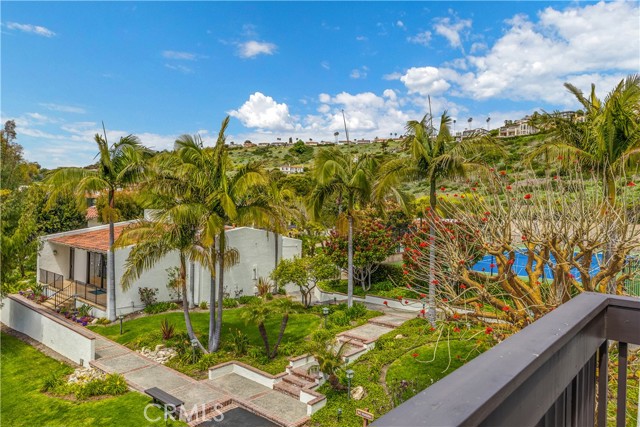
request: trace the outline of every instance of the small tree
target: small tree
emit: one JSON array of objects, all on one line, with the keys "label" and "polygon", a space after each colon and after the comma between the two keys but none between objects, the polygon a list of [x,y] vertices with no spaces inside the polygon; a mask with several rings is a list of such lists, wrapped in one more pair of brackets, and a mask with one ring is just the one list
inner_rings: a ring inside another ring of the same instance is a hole
[{"label": "small tree", "polygon": [[327,256],[323,254],[318,254],[312,257],[302,258],[297,257],[292,260],[282,260],[276,269],[271,273],[271,277],[279,288],[287,284],[292,283],[299,287],[302,299],[302,304],[306,307],[310,306],[312,298],[312,293],[320,280],[327,280],[336,277],[337,272],[337,268]]},{"label": "small tree", "polygon": [[[268,358],[272,359],[276,357],[278,348],[284,335],[289,318],[290,312],[295,309],[295,305],[289,298],[282,298],[270,303],[266,303],[261,298],[251,303],[248,311],[243,311],[242,316],[245,322],[254,324],[257,326],[265,347],[265,353]],[[265,323],[276,314],[282,314],[279,333],[275,345],[271,348]]]},{"label": "small tree", "polygon": [[[375,217],[371,211],[365,211],[358,219],[358,223],[353,236],[354,258],[353,256],[354,277],[366,292],[371,286],[371,275],[386,258],[393,253],[396,245],[391,228],[387,226],[379,219]],[[332,230],[330,236],[327,247],[331,260],[342,269],[346,269],[348,260],[347,254],[348,246],[348,237],[336,230]]]}]

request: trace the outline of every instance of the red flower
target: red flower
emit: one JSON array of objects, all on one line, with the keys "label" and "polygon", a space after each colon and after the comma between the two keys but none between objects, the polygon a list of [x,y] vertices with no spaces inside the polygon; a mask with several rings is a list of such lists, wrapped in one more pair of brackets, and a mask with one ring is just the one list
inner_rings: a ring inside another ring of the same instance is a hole
[{"label": "red flower", "polygon": [[490,264],[490,268],[495,268],[496,266],[496,264],[492,263]]},{"label": "red flower", "polygon": [[408,284],[405,286],[409,289],[410,289],[413,287],[409,284]]},{"label": "red flower", "polygon": [[445,191],[446,188],[443,186],[441,187],[440,188],[441,191]]},{"label": "red flower", "polygon": [[459,314],[455,313],[454,312],[453,319],[458,319],[460,318]]},{"label": "red flower", "polygon": [[630,182],[626,185],[629,187],[633,187],[637,185],[633,182]]},{"label": "red flower", "polygon": [[425,248],[427,245],[427,243],[423,241],[424,242],[420,242],[419,245],[421,248]]},{"label": "red flower", "polygon": [[420,310],[420,313],[424,315],[425,313],[425,309],[421,309],[423,310]]},{"label": "red flower", "polygon": [[475,189],[477,188],[473,187],[470,189],[475,192],[477,190]]},{"label": "red flower", "polygon": [[457,192],[455,195],[454,193],[454,197],[458,197],[458,196]]},{"label": "red flower", "polygon": [[489,216],[491,214],[489,213],[491,212],[488,211],[484,212],[485,217],[486,216]]},{"label": "red flower", "polygon": [[512,188],[512,186],[511,185],[507,185],[506,188],[507,190],[511,190]]},{"label": "red flower", "polygon": [[430,331],[435,331],[435,328],[434,327],[430,327]]},{"label": "red flower", "polygon": [[532,195],[531,197],[531,194],[525,194],[524,197],[525,200],[527,200],[531,199]]},{"label": "red flower", "polygon": [[485,330],[485,334],[489,334],[494,330],[490,327],[487,327]]},{"label": "red flower", "polygon": [[494,172],[496,170],[494,168],[490,168],[489,170],[490,172]]},{"label": "red flower", "polygon": [[420,295],[421,298],[425,298],[426,296],[426,294],[422,293]]},{"label": "red flower", "polygon": [[522,241],[526,241],[527,240],[526,236],[522,236],[521,239]]},{"label": "red flower", "polygon": [[460,284],[459,288],[460,287],[462,289],[466,289],[467,286],[464,284]]},{"label": "red flower", "polygon": [[408,304],[409,303],[406,299],[404,302],[404,304]]},{"label": "red flower", "polygon": [[562,157],[561,155],[557,157],[557,160],[563,160],[563,155]]},{"label": "red flower", "polygon": [[511,260],[508,260],[507,264],[509,265],[513,265],[514,264],[514,260],[513,259],[509,259]]},{"label": "red flower", "polygon": [[433,279],[431,283],[435,285],[439,284],[439,281],[437,279]]},{"label": "red flower", "polygon": [[397,296],[397,299],[401,301],[402,299],[402,297],[401,296]]},{"label": "red flower", "polygon": [[501,309],[505,312],[508,312],[510,310],[509,306],[505,306]]},{"label": "red flower", "polygon": [[408,274],[408,271],[407,270],[403,270],[403,274],[406,275]]},{"label": "red flower", "polygon": [[417,353],[413,353],[412,356],[414,358],[416,358],[420,355]]},{"label": "red flower", "polygon": [[382,303],[386,306],[388,305],[388,302],[386,300]]},{"label": "red flower", "polygon": [[507,173],[507,171],[506,170],[503,170],[499,171],[499,173],[501,176],[505,176]]},{"label": "red flower", "polygon": [[456,327],[452,330],[457,333],[458,332],[460,332],[460,329],[457,327]]},{"label": "red flower", "polygon": [[558,180],[559,178],[559,176],[557,175],[556,176],[555,175],[553,179],[555,180]]},{"label": "red flower", "polygon": [[448,299],[447,298],[443,298],[442,301],[444,302],[448,302]]}]

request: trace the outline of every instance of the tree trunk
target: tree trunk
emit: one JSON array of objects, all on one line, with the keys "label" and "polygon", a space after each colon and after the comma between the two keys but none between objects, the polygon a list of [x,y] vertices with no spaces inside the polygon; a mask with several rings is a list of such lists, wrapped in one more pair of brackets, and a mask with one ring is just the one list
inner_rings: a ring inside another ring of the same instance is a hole
[{"label": "tree trunk", "polygon": [[210,279],[210,289],[209,308],[210,312],[209,319],[209,334],[208,347],[210,352],[214,352],[217,347],[215,344],[215,333],[217,324],[216,319],[216,312],[215,308],[216,296],[216,289],[215,272],[211,272]]},{"label": "tree trunk", "polygon": [[353,218],[349,212],[348,217],[348,298],[347,305],[348,303],[348,308],[352,307],[353,291]]},{"label": "tree trunk", "polygon": [[338,390],[339,391],[344,390],[347,388],[342,384],[340,383],[336,375],[332,373],[328,376],[327,380],[330,384],[334,390]]},{"label": "tree trunk", "polygon": [[218,284],[217,307],[215,307],[217,322],[215,326],[214,343],[212,351],[217,351],[220,347],[221,328],[223,309],[223,300],[224,296],[223,292],[224,278],[224,259],[226,243],[226,237],[224,229],[219,236],[218,263],[219,267],[217,272]]},{"label": "tree trunk", "polygon": [[274,269],[278,267],[279,257],[278,259],[279,241],[279,234],[276,232],[274,232],[275,242],[275,262]]},{"label": "tree trunk", "polygon": [[[608,204],[606,210],[611,210],[615,208],[616,195],[615,192],[615,180],[611,173],[609,168],[606,168],[604,172],[605,176],[605,191]],[[604,256],[604,260],[607,264],[611,262],[617,237],[615,231],[611,230],[607,240]],[[606,293],[611,294],[616,294],[616,281],[614,277],[611,277],[607,282]]]},{"label": "tree trunk", "polygon": [[190,265],[189,276],[189,291],[190,295],[189,304],[189,308],[191,309],[195,308],[195,288],[194,284],[195,266],[193,262],[190,262],[189,267]]},{"label": "tree trunk", "polygon": [[[432,326],[435,327],[436,315],[436,295],[435,272],[435,229],[433,225],[433,217],[430,223],[430,227],[429,234],[430,238],[429,247],[429,298],[428,319]],[[436,216],[436,182],[434,177],[430,177],[430,201],[431,215]]]},{"label": "tree trunk", "polygon": [[260,322],[258,326],[259,332],[265,346],[266,353],[267,357],[270,357],[270,348],[266,329],[264,323],[265,322]]},{"label": "tree trunk", "polygon": [[111,322],[116,320],[116,305],[115,282],[115,259],[113,246],[115,239],[115,232],[113,218],[114,201],[115,191],[111,188],[108,193],[108,200],[110,209],[109,216],[109,249],[107,255],[107,293],[108,301],[107,305],[108,311],[108,318]]},{"label": "tree trunk", "polygon": [[277,351],[282,339],[289,319],[289,315],[288,313],[284,313],[283,319],[282,319],[279,333],[277,341],[274,347],[270,357],[272,359],[276,357],[277,355]]},{"label": "tree trunk", "polygon": [[185,255],[181,253],[180,256],[180,279],[182,291],[182,302],[185,321],[187,332],[190,340],[196,340],[199,348],[204,352],[206,352],[206,350],[200,342],[195,335],[191,321],[189,313],[189,308],[187,292],[186,279],[186,260]]}]

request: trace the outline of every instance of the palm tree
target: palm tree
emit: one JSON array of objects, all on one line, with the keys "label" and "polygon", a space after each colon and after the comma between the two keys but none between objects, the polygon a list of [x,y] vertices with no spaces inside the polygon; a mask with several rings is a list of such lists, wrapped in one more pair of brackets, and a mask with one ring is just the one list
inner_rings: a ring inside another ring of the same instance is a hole
[{"label": "palm tree", "polygon": [[271,353],[269,341],[265,325],[265,323],[271,314],[272,311],[269,305],[264,303],[262,300],[258,300],[251,303],[248,310],[243,311],[241,315],[245,322],[257,325],[259,332],[264,344],[267,357],[271,358]]},{"label": "palm tree", "polygon": [[342,357],[347,348],[348,341],[341,342],[340,344],[334,339],[332,341],[317,343],[314,350],[312,352],[319,366],[319,370],[325,375],[329,383],[334,390],[343,390],[347,387],[340,383],[336,373],[344,366],[344,363]]},{"label": "palm tree", "polygon": [[[209,335],[209,351],[218,351],[220,343],[223,304],[224,271],[239,261],[237,251],[227,248],[226,227],[235,224],[254,224],[260,226],[268,226],[273,209],[265,189],[268,183],[268,177],[260,162],[251,162],[235,170],[225,143],[225,133],[229,120],[228,115],[222,123],[215,146],[211,148],[205,148],[200,137],[184,135],[176,141],[177,153],[181,163],[179,168],[181,176],[190,180],[193,203],[198,205],[202,216],[200,221],[202,225],[201,240],[204,246],[210,248],[210,257],[218,266],[217,270],[211,269],[212,285],[210,301],[211,313]],[[215,286],[214,273],[217,280],[217,291]]]},{"label": "palm tree", "polygon": [[545,154],[550,150],[562,158],[572,156],[598,173],[603,180],[603,190],[610,205],[614,207],[616,199],[616,177],[620,176],[631,157],[640,153],[640,75],[636,74],[621,80],[615,88],[601,101],[595,94],[595,84],[591,85],[591,93],[587,98],[581,90],[568,82],[564,85],[576,98],[584,108],[585,120],[581,122],[555,114],[542,114],[536,122],[536,126],[550,129],[549,136],[542,144],[533,151],[530,157],[535,158]]},{"label": "palm tree", "polygon": [[280,234],[287,230],[288,220],[294,216],[294,209],[292,201],[295,199],[295,192],[291,189],[285,186],[279,185],[274,177],[270,174],[267,189],[268,198],[272,209],[270,217],[270,222],[268,229],[274,233],[275,255],[274,269],[277,268],[279,261],[279,246]]},{"label": "palm tree", "polygon": [[[391,192],[403,182],[408,181],[426,180],[429,184],[429,196],[430,210],[432,214],[436,213],[436,187],[438,179],[465,176],[467,170],[482,167],[478,160],[479,153],[484,153],[499,150],[497,143],[488,136],[464,139],[459,143],[455,144],[449,130],[451,119],[445,111],[440,118],[440,125],[437,137],[433,137],[433,127],[430,123],[431,119],[427,114],[419,121],[409,121],[406,126],[407,136],[404,141],[405,149],[410,154],[411,162],[403,158],[391,159],[382,165],[379,177],[374,189],[374,197],[378,199]],[[429,310],[428,316],[431,323],[435,322],[435,296],[434,271],[432,267],[435,263],[435,253],[433,245],[430,245]],[[430,232],[431,242],[434,238],[435,230],[431,227]]]},{"label": "palm tree", "polygon": [[297,305],[292,301],[288,298],[279,298],[271,305],[275,306],[275,312],[279,313],[283,315],[281,322],[279,333],[275,346],[273,348],[270,358],[274,359],[277,355],[277,351],[280,344],[282,340],[286,327],[288,323],[290,313]]},{"label": "palm tree", "polygon": [[174,251],[178,251],[179,261],[178,280],[181,288],[183,312],[188,335],[205,353],[206,351],[194,333],[189,313],[189,307],[187,287],[187,262],[197,261],[204,265],[211,265],[208,251],[198,241],[198,217],[179,203],[154,215],[153,221],[142,221],[124,230],[116,242],[115,247],[125,247],[133,245],[126,262],[125,267],[121,280],[121,285],[125,291],[138,279],[143,272],[153,268],[156,263]]},{"label": "palm tree", "polygon": [[[375,167],[377,163],[373,157],[366,155],[360,156],[357,160],[349,154],[334,147],[329,147],[318,151],[314,161],[314,166],[316,185],[309,198],[309,210],[314,220],[319,219],[321,210],[330,197],[337,196],[337,202],[339,211],[338,220],[339,229],[346,219],[348,226],[348,307],[352,307],[353,291],[353,231],[354,217],[358,208],[363,207],[370,202]],[[347,205],[344,215],[341,210],[343,204]]]},{"label": "palm tree", "polygon": [[107,315],[110,321],[116,320],[115,269],[115,260],[113,246],[115,238],[114,223],[116,219],[115,204],[115,198],[117,190],[139,181],[144,174],[146,161],[151,155],[150,151],[141,144],[137,137],[130,135],[121,138],[109,148],[105,133],[104,137],[98,134],[94,138],[99,148],[97,169],[88,169],[73,167],[61,168],[54,171],[46,177],[45,182],[52,189],[52,195],[49,199],[52,203],[56,200],[58,194],[69,193],[75,194],[78,201],[79,206],[86,208],[86,195],[95,192],[106,192],[108,199],[108,207],[105,211],[105,215],[109,223],[109,245],[107,269],[107,295],[108,299],[107,308]]}]

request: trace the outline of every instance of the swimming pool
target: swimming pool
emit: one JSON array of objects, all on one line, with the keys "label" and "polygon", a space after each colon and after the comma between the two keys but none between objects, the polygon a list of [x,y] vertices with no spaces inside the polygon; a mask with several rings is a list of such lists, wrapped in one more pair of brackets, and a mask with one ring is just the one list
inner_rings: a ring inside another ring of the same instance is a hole
[{"label": "swimming pool", "polygon": [[[485,257],[475,264],[471,269],[475,271],[480,271],[492,274],[496,274],[498,270],[495,266],[492,269],[491,264],[496,265],[495,257],[491,255],[486,255]],[[512,269],[518,276],[528,276],[525,269],[528,259],[526,253],[522,252],[516,252],[515,259]],[[600,271],[600,265],[602,261],[603,254],[593,254],[590,272],[590,276],[592,277]],[[551,269],[547,264],[544,268],[544,278],[553,278],[553,274]],[[574,268],[570,271],[575,277],[577,281],[582,281],[581,280],[578,270]],[[555,259],[551,255],[551,262],[555,264]],[[533,267],[537,264],[534,260]]]}]

